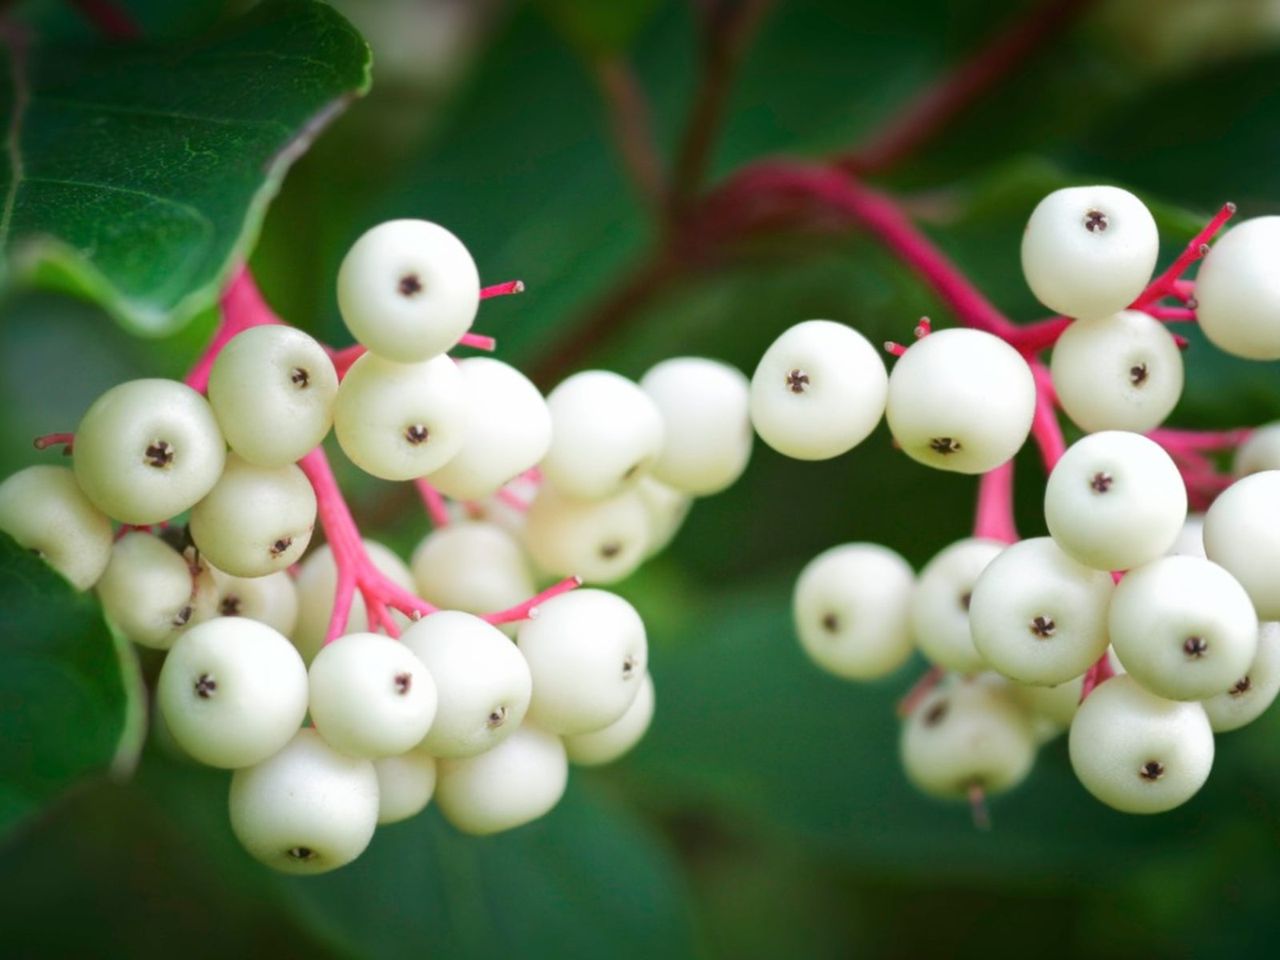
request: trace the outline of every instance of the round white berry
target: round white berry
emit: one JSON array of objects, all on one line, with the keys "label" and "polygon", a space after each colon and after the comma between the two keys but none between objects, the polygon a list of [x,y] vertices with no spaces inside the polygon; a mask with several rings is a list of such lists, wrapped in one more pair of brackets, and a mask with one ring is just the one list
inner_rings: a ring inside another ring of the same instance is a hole
[{"label": "round white berry", "polygon": [[174,644],[162,667],[156,690],[157,703],[175,740],[187,753],[207,766],[238,768],[256,764],[279,752],[298,730],[307,712],[308,686],[306,667],[288,640],[265,624],[243,618],[215,618],[185,632]]},{"label": "round white berry", "polygon": [[223,469],[226,446],[212,411],[204,397],[180,382],[158,379],[129,380],[105,392],[90,407],[77,428],[73,447],[75,476],[86,497],[105,514],[124,523],[140,525],[159,523],[189,509],[212,489]]},{"label": "round white berry", "polygon": [[[298,599],[297,623],[291,635],[296,647],[307,662],[312,660],[323,644],[328,628],[335,598],[337,575],[331,547],[327,543],[306,557],[300,567],[295,583]],[[405,563],[392,551],[381,543],[365,539],[363,546],[372,564],[381,574],[406,591],[413,592],[415,588],[414,578]],[[356,589],[351,603],[346,632],[357,633],[369,631],[370,626],[361,593]],[[402,627],[409,621],[400,614],[391,614]]]},{"label": "round white berry", "polygon": [[1203,705],[1214,731],[1218,733],[1239,729],[1261,716],[1275,700],[1280,690],[1280,623],[1272,622],[1261,623],[1257,639],[1257,652],[1247,672],[1243,674],[1225,691],[1204,700]]},{"label": "round white berry", "polygon": [[723,491],[743,474],[751,453],[753,435],[749,413],[750,383],[738,369],[718,361],[695,357],[678,357],[658,363],[643,376],[639,385],[658,406],[664,425],[664,443],[652,469],[654,478],[689,495],[704,496]]},{"label": "round white berry", "polygon": [[548,813],[562,797],[567,782],[568,764],[565,749],[559,738],[527,724],[517,730],[503,742],[485,753],[470,758],[440,761],[436,799],[440,810],[448,821],[461,832],[479,835],[491,834],[521,826]]},{"label": "round white berry", "polygon": [[801,646],[818,667],[845,679],[869,679],[883,676],[899,668],[913,652],[910,624],[910,608],[915,579],[911,566],[896,552],[874,543],[853,543],[829,548],[809,562],[799,575],[793,595],[792,612]]},{"label": "round white berry", "polygon": [[651,722],[655,705],[654,687],[650,676],[647,672],[640,682],[640,688],[624,714],[611,724],[598,730],[564,737],[563,741],[569,759],[572,763],[584,766],[593,766],[611,763],[632,749],[643,737]]},{"label": "round white berry", "polygon": [[1068,448],[1050,474],[1045,490],[1045,518],[1051,536],[1066,553],[1085,565],[1101,570],[1120,571],[1141,565],[1164,554],[1176,541],[1187,515],[1187,493],[1177,467],[1167,453],[1153,441],[1136,433],[1106,431],[1086,436]]},{"label": "round white berry", "polygon": [[1280,257],[1280,216],[1265,216],[1244,221],[1222,235],[1211,248],[1199,267],[1195,283],[1196,313],[1200,328],[1211,343],[1226,352],[1249,359],[1270,360],[1280,358],[1280,280],[1273,267]]},{"label": "round white berry", "polygon": [[126,637],[139,645],[167,650],[184,630],[215,615],[218,589],[208,568],[192,551],[182,554],[157,537],[145,532],[131,531],[114,544],[108,565],[95,588],[108,620]]},{"label": "round white berry", "polygon": [[976,673],[987,666],[973,644],[968,613],[975,584],[984,569],[1005,547],[999,541],[975,538],[959,540],[940,551],[921,571],[911,598],[910,609],[911,631],[922,653],[935,665],[962,673]]},{"label": "round white berry", "polygon": [[1207,557],[1229,571],[1246,589],[1261,620],[1280,620],[1280,471],[1269,470],[1253,474],[1235,482],[1215,500],[1206,515],[1203,533]]},{"label": "round white berry", "polygon": [[1236,450],[1233,461],[1233,471],[1237,477],[1241,477],[1268,470],[1280,470],[1280,422],[1274,422],[1255,428]]},{"label": "round white berry", "polygon": [[592,583],[607,584],[617,582],[632,573],[648,555],[651,520],[645,502],[636,489],[629,489],[604,500],[581,500],[569,498],[544,484],[528,509],[523,533],[525,546],[536,567],[556,577],[577,575]]},{"label": "round white berry", "polygon": [[965,798],[974,788],[991,795],[1009,790],[1024,780],[1034,763],[1035,745],[1030,717],[1015,703],[1005,687],[977,681],[961,681],[943,685],[926,696],[906,719],[900,739],[900,754],[907,777],[920,791],[942,798]]},{"label": "round white berry", "polygon": [[192,508],[189,523],[191,537],[202,554],[219,569],[238,577],[259,577],[283,570],[297,562],[309,544],[316,518],[317,501],[312,486],[301,469],[292,464],[275,467],[257,467],[232,454],[227,459],[223,474],[210,493]]},{"label": "round white berry", "polygon": [[1044,198],[1035,208],[1024,231],[1021,249],[1022,270],[1033,295],[1048,308],[1066,316],[1088,319],[1107,316],[1125,308],[1140,295],[1151,278],[1159,251],[1158,227],[1146,206],[1134,195],[1122,189],[1105,185],[1058,189]]},{"label": "round white berry", "polygon": [[1108,644],[1107,611],[1113,588],[1111,574],[1081,565],[1062,551],[1050,537],[1038,537],[1012,544],[986,566],[974,585],[969,608],[970,629],[975,649],[992,668],[1018,682],[1054,686],[1079,676],[1102,655]]},{"label": "round white berry", "polygon": [[476,521],[456,521],[433,531],[419,543],[412,557],[411,566],[418,593],[424,599],[441,608],[478,614],[503,610],[516,605],[536,592],[533,577],[520,545],[511,534],[494,524]]},{"label": "round white berry", "polygon": [[1226,690],[1247,671],[1256,653],[1258,621],[1246,591],[1226,570],[1206,559],[1170,555],[1129,571],[1116,588],[1109,615],[1109,629],[1115,651],[1126,671],[1154,694],[1172,700],[1201,700]]},{"label": "round white berry", "polygon": [[635,489],[644,504],[649,518],[649,529],[647,555],[653,556],[665,550],[680,530],[694,502],[691,497],[650,477],[642,477]]},{"label": "round white berry", "polygon": [[422,751],[414,749],[399,755],[374,760],[374,768],[377,776],[379,800],[378,824],[382,825],[403,821],[421,812],[429,803],[434,792],[437,779],[437,764],[434,758]]},{"label": "round white berry", "polygon": [[410,480],[441,469],[461,448],[466,436],[470,398],[457,364],[446,355],[411,364],[395,363],[368,352],[350,367],[339,388],[334,411],[335,436],[347,457],[365,472],[385,480]]},{"label": "round white berry", "polygon": [[401,642],[425,664],[435,682],[438,694],[436,717],[421,745],[423,750],[436,757],[469,757],[493,748],[519,726],[528,710],[531,694],[531,679],[528,665],[516,647],[500,630],[473,615],[456,611],[439,611],[412,624],[402,635]]},{"label": "round white berry", "polygon": [[229,799],[230,821],[235,836],[251,855],[272,868],[292,874],[319,874],[349,864],[365,850],[376,828],[379,810],[378,778],[370,760],[345,756],[330,748],[312,728],[299,730],[279,752],[257,765],[236,771],[232,778]]},{"label": "round white berry", "polygon": [[542,465],[543,476],[565,496],[595,500],[615,494],[650,470],[662,451],[664,436],[662,416],[656,404],[637,384],[615,373],[591,369],[574,375],[561,382],[546,398],[552,421],[552,442]]},{"label": "round white berry", "polygon": [[598,730],[619,720],[637,694],[647,667],[647,642],[644,624],[633,606],[619,596],[602,590],[580,589],[547,600],[536,609],[536,615],[520,624],[517,643],[529,666],[533,689],[528,715],[530,721],[553,734],[579,734]]},{"label": "round white berry", "polygon": [[337,286],[339,306],[344,322],[355,339],[375,353],[399,363],[412,363],[429,359],[452,348],[473,323],[479,304],[480,283],[476,265],[463,243],[446,229],[429,221],[402,219],[382,223],[365,232],[348,251],[339,269]]},{"label": "round white berry", "polygon": [[332,362],[318,342],[304,332],[290,326],[274,324],[247,329],[228,342],[219,353],[209,374],[208,398],[219,425],[231,449],[247,462],[264,467],[276,467],[295,462],[322,442],[331,426],[339,380]]},{"label": "round white berry", "polygon": [[429,477],[432,484],[447,496],[464,500],[477,500],[491,495],[506,483],[538,464],[548,452],[552,437],[551,415],[546,402],[531,381],[513,367],[489,357],[471,357],[457,363],[465,385],[468,407],[466,431],[459,451]]},{"label": "round white berry", "polygon": [[1101,802],[1125,813],[1158,813],[1170,810],[1188,801],[1206,781],[1214,758],[1214,739],[1207,715],[1199,703],[1169,701],[1145,690],[1133,677],[1118,674],[1096,687],[1080,706],[1072,722],[1069,737],[1069,752],[1073,769],[1084,787]]},{"label": "round white berry", "polygon": [[374,633],[347,634],[322,647],[309,668],[309,711],[313,724],[330,745],[342,753],[374,759],[403,753],[421,743],[435,716],[438,698],[434,681],[427,669],[408,647],[392,638]]},{"label": "round white berry", "polygon": [[1083,684],[1083,675],[1057,685],[1049,686],[1034,684],[1013,684],[1011,691],[1013,696],[1032,716],[1033,721],[1042,720],[1048,724],[1043,730],[1047,734],[1052,731],[1050,735],[1039,737],[1042,742],[1065,731],[1069,726],[1079,705]]},{"label": "round white berry", "polygon": [[1051,367],[1053,386],[1064,411],[1081,429],[1090,432],[1109,430],[1149,431],[1160,425],[1174,409],[1183,388],[1183,365],[1181,352],[1166,326],[1143,312],[1127,310],[1107,316],[1073,322],[1062,334],[1053,348]]},{"label": "round white berry", "polygon": [[750,418],[756,432],[770,447],[787,456],[804,460],[825,460],[844,453],[861,443],[876,427],[884,413],[888,383],[884,362],[876,348],[858,330],[830,320],[810,320],[792,326],[774,341],[762,357],[752,377],[750,392]]},{"label": "round white berry", "polygon": [[896,362],[889,377],[886,416],[891,433],[904,452],[917,461],[935,468],[971,474],[986,472],[1006,462],[1021,448],[1029,434],[1035,408],[1035,383],[1028,364],[1014,348],[999,338],[982,331],[956,328],[934,332],[914,342]]},{"label": "round white berry", "polygon": [[241,616],[267,624],[285,636],[290,636],[296,624],[298,615],[298,595],[291,575],[285,570],[264,577],[244,578],[234,577],[211,566],[210,570],[217,588],[217,613],[222,616]]},{"label": "round white berry", "polygon": [[20,546],[36,553],[79,590],[87,590],[97,582],[104,572],[111,557],[113,536],[110,520],[92,504],[79,488],[72,470],[65,467],[39,465],[26,468],[8,477],[0,485],[0,529],[11,536]]}]

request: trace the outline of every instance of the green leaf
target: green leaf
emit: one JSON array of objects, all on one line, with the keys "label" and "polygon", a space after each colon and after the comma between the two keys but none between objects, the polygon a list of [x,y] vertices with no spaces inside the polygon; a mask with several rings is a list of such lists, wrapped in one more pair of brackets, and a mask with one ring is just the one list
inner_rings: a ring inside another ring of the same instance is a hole
[{"label": "green leaf", "polygon": [[653,16],[658,6],[658,0],[612,0],[608,3],[585,3],[580,0],[539,0],[539,5],[546,16],[570,44],[589,56],[607,55],[624,49]]},{"label": "green leaf", "polygon": [[81,778],[100,772],[128,772],[135,761],[145,732],[144,699],[138,666],[130,645],[107,627],[94,596],[76,591],[41,560],[6,535],[0,534],[0,658],[5,666],[0,671],[0,831],[5,831],[44,806]]},{"label": "green leaf", "polygon": [[40,47],[9,35],[0,79],[0,125],[7,129],[6,149],[0,160],[0,247],[7,279],[29,279],[95,299],[136,332],[155,335],[174,330],[212,302],[232,267],[251,248],[266,208],[290,165],[345,104],[368,89],[369,50],[354,28],[325,5],[298,0],[262,4],[209,39],[176,47],[120,44]]}]

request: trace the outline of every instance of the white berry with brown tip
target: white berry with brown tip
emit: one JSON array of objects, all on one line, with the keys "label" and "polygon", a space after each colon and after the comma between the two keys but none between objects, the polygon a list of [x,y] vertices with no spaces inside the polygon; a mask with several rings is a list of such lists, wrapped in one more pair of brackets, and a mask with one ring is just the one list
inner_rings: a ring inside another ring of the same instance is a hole
[{"label": "white berry with brown tip", "polygon": [[1203,705],[1215,734],[1241,728],[1259,718],[1273,703],[1280,692],[1280,623],[1272,622],[1261,623],[1257,639],[1257,650],[1253,661],[1248,670],[1233,682],[1226,690],[1204,700]]},{"label": "white berry with brown tip", "polygon": [[108,565],[95,587],[106,617],[125,637],[142,646],[167,650],[186,629],[215,615],[218,595],[216,584],[207,566],[189,550],[184,556],[159,537],[141,531],[130,531],[114,543]]},{"label": "white berry with brown tip", "polygon": [[113,534],[110,520],[90,502],[81,490],[70,467],[35,465],[16,472],[0,483],[0,528],[21,546],[36,553],[79,590],[87,590],[97,582],[105,571],[112,553]]},{"label": "white berry with brown tip", "polygon": [[530,725],[525,725],[492,749],[476,757],[440,761],[436,797],[439,809],[453,826],[464,833],[486,835],[515,828],[545,815],[560,799],[567,784],[568,762],[564,746],[558,737]]},{"label": "white berry with brown tip", "polygon": [[1198,269],[1195,286],[1196,314],[1200,328],[1212,344],[1229,353],[1252,360],[1272,360],[1280,358],[1280,278],[1276,275],[1275,264],[1280,256],[1280,216],[1263,216],[1244,221],[1226,232],[1211,247]]},{"label": "white berry with brown tip", "polygon": [[969,622],[969,609],[975,584],[986,566],[1001,553],[1005,545],[999,541],[979,538],[966,538],[949,545],[932,558],[921,571],[911,598],[910,609],[911,630],[922,653],[936,666],[962,673],[977,673],[987,666],[974,645]]}]

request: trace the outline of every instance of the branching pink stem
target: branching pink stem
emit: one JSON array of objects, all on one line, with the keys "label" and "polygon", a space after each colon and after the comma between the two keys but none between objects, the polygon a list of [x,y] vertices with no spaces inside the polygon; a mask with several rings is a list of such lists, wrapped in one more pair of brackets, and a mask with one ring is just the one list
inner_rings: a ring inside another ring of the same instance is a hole
[{"label": "branching pink stem", "polygon": [[1149,432],[1147,436],[1159,444],[1176,459],[1181,454],[1232,450],[1246,441],[1252,433],[1251,428],[1242,428],[1220,431],[1199,431],[1170,428],[1161,428]]},{"label": "branching pink stem", "polygon": [[1227,202],[1200,232],[1196,234],[1172,264],[1149,284],[1145,291],[1134,301],[1132,308],[1140,309],[1167,296],[1182,296],[1182,289],[1178,285],[1183,273],[1208,252],[1210,242],[1236,211],[1236,204]]},{"label": "branching pink stem", "polygon": [[1013,462],[1010,461],[982,475],[979,482],[978,496],[973,533],[975,537],[997,540],[1006,543],[1015,543],[1019,539],[1013,514]]},{"label": "branching pink stem", "polygon": [[897,716],[904,718],[910,716],[927,695],[940,683],[947,673],[943,668],[936,666],[930,666],[917,680],[903,697],[897,702]]},{"label": "branching pink stem", "polygon": [[1154,305],[1144,306],[1144,312],[1157,319],[1167,323],[1180,322],[1194,322],[1198,319],[1195,310],[1183,307],[1166,307]]},{"label": "branching pink stem", "polygon": [[222,318],[210,343],[185,378],[186,384],[199,392],[204,392],[207,388],[210,372],[217,357],[225,345],[238,334],[252,327],[281,322],[265,302],[247,267],[240,266],[221,298]]},{"label": "branching pink stem", "polygon": [[1058,316],[1017,327],[1009,343],[1026,356],[1032,357],[1055,344],[1061,335],[1073,321],[1069,317]]},{"label": "branching pink stem", "polygon": [[538,606],[555,597],[570,591],[582,585],[583,581],[580,577],[574,576],[562,580],[533,597],[515,606],[503,611],[483,615],[483,620],[496,625],[537,618]]},{"label": "branching pink stem", "polygon": [[425,478],[415,479],[415,485],[419,493],[429,517],[434,527],[439,528],[446,526],[450,523],[451,518],[443,495]]},{"label": "branching pink stem", "polygon": [[[340,379],[344,377],[354,363],[367,352],[367,348],[360,344],[356,344],[345,348],[326,348]],[[496,348],[496,338],[467,331],[459,340],[459,345],[481,350],[487,352],[493,352]]]},{"label": "branching pink stem", "polygon": [[1036,387],[1036,398],[1031,433],[1040,451],[1046,472],[1051,472],[1065,451],[1066,443],[1056,409],[1056,395],[1049,370],[1040,361],[1033,361],[1030,365]]},{"label": "branching pink stem", "polygon": [[1114,669],[1110,661],[1109,652],[1105,650],[1098,660],[1086,671],[1082,683],[1080,702],[1084,701],[1097,686],[1114,676]]}]

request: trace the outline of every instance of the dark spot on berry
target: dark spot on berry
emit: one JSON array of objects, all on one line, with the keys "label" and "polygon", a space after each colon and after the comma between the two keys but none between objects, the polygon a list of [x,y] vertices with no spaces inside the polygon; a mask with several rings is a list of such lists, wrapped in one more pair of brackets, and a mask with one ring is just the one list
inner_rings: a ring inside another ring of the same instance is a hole
[{"label": "dark spot on berry", "polygon": [[429,432],[425,426],[421,424],[413,424],[406,428],[404,432],[405,439],[412,445],[419,445],[428,439]]},{"label": "dark spot on berry", "polygon": [[300,389],[304,389],[308,387],[310,378],[309,372],[305,369],[300,367],[295,367],[291,372],[290,379],[292,383]]},{"label": "dark spot on berry", "polygon": [[1229,691],[1229,694],[1234,697],[1238,697],[1243,695],[1251,689],[1252,683],[1251,678],[1246,675],[1236,682]]},{"label": "dark spot on berry", "polygon": [[1183,650],[1188,658],[1198,659],[1204,656],[1208,648],[1208,643],[1205,638],[1198,636],[1190,636],[1183,642]]},{"label": "dark spot on berry", "polygon": [[610,541],[601,545],[599,549],[599,555],[605,559],[612,559],[618,556],[622,551],[622,544],[616,541]]},{"label": "dark spot on berry", "polygon": [[219,613],[223,616],[239,616],[241,609],[241,601],[239,597],[235,595],[227,595],[222,598],[219,605]]},{"label": "dark spot on berry", "polygon": [[960,596],[959,601],[962,608],[967,612],[970,608],[972,597],[972,591],[966,591]]},{"label": "dark spot on berry", "polygon": [[194,612],[193,607],[189,604],[183,606],[175,615],[172,621],[173,626],[178,627],[185,626],[190,620]]},{"label": "dark spot on berry", "polygon": [[625,471],[622,476],[622,480],[625,482],[631,480],[639,473],[643,466],[643,461],[634,464]]},{"label": "dark spot on berry", "polygon": [[394,683],[396,691],[399,695],[407,695],[411,688],[412,684],[412,675],[407,672],[397,674],[394,678]]},{"label": "dark spot on berry", "polygon": [[304,846],[296,846],[286,851],[287,855],[292,859],[296,861],[306,861],[316,858],[316,853],[312,849]]},{"label": "dark spot on berry", "polygon": [[195,692],[201,699],[209,699],[217,688],[217,684],[214,678],[210,675],[206,673],[202,673],[196,681],[194,685]]},{"label": "dark spot on berry", "polygon": [[961,447],[961,443],[956,439],[949,437],[936,437],[929,440],[929,446],[932,451],[944,456],[953,454],[960,451]]},{"label": "dark spot on berry", "polygon": [[44,553],[40,550],[36,548],[29,548],[29,552],[40,559],[44,559]]},{"label": "dark spot on berry", "polygon": [[415,274],[410,273],[402,276],[399,281],[398,286],[398,290],[401,295],[407,298],[412,297],[422,291],[423,287],[419,277]]},{"label": "dark spot on berry", "polygon": [[807,389],[810,383],[810,379],[807,373],[799,369],[792,369],[786,376],[786,384],[788,389],[795,394],[803,394]]},{"label": "dark spot on berry", "polygon": [[174,459],[174,451],[172,446],[169,442],[162,440],[155,440],[146,447],[145,454],[145,462],[150,466],[157,468],[165,468],[171,465]]},{"label": "dark spot on berry", "polygon": [[1144,363],[1138,363],[1131,367],[1129,371],[1129,378],[1132,385],[1138,387],[1144,385],[1149,376],[1147,365]]},{"label": "dark spot on berry", "polygon": [[282,537],[274,542],[270,548],[270,553],[272,557],[279,557],[289,549],[292,544],[292,537]]},{"label": "dark spot on berry", "polygon": [[1163,777],[1166,769],[1162,763],[1153,760],[1147,762],[1140,768],[1139,773],[1140,777],[1149,782],[1155,782]]},{"label": "dark spot on berry", "polygon": [[638,659],[634,656],[628,655],[623,662],[622,669],[623,677],[629,679],[634,675],[639,663]]},{"label": "dark spot on berry", "polygon": [[1109,225],[1109,217],[1103,212],[1095,209],[1091,209],[1085,214],[1084,225],[1089,232],[1103,232],[1107,230]]},{"label": "dark spot on berry", "polygon": [[949,701],[945,699],[941,699],[931,706],[925,714],[923,718],[923,724],[927,727],[934,727],[940,724],[946,718],[950,708]]},{"label": "dark spot on berry", "polygon": [[1098,471],[1090,480],[1090,486],[1096,493],[1105,494],[1110,490],[1114,483],[1114,479],[1112,475],[1106,472]]},{"label": "dark spot on berry", "polygon": [[822,617],[821,624],[826,631],[833,634],[839,630],[840,624],[839,617],[833,612],[828,612]]},{"label": "dark spot on berry", "polygon": [[1056,631],[1056,624],[1053,618],[1045,616],[1036,616],[1031,620],[1029,628],[1032,634],[1040,638],[1048,638],[1053,636]]},{"label": "dark spot on berry", "polygon": [[492,729],[503,725],[506,721],[508,714],[508,709],[504,704],[494,709],[487,717],[487,726]]}]

